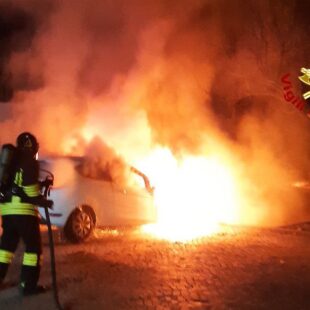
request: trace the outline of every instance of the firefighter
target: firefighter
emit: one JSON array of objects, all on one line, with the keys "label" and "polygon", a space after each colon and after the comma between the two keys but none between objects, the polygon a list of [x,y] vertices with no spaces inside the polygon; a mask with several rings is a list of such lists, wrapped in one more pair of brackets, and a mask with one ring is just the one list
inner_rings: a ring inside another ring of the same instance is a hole
[{"label": "firefighter", "polygon": [[[20,288],[23,295],[30,295],[42,293],[46,290],[44,287],[37,284],[39,277],[42,251],[38,212],[36,205],[52,208],[53,202],[44,198],[40,193],[39,172],[39,164],[37,160],[37,156],[39,145],[36,138],[31,133],[25,132],[18,136],[17,141],[17,159],[14,170],[14,184],[10,201],[0,204],[0,213],[2,216],[2,223],[3,233],[1,238],[0,251],[0,283],[3,283],[6,274],[20,239],[22,239],[25,245],[25,251],[23,257]],[[18,194],[18,189],[23,190],[23,195]]]}]

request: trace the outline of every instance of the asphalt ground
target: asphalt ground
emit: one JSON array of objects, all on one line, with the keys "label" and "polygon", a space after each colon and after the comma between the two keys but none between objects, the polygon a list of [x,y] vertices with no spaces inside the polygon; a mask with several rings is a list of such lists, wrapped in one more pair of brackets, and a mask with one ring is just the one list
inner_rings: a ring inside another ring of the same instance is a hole
[{"label": "asphalt ground", "polygon": [[[310,309],[310,225],[306,223],[274,229],[266,229],[239,227],[224,227],[220,233],[185,243],[163,241],[143,234],[136,230],[97,230],[95,236],[83,244],[71,244],[63,241],[59,234],[55,233],[56,244],[58,281],[61,302],[66,309],[224,309]],[[22,298],[16,288],[0,291],[0,309],[56,309],[51,291],[39,296]],[[43,232],[44,246],[44,260],[40,283],[51,286],[49,256],[46,232]],[[7,281],[18,283],[22,249],[21,245],[9,271]]]}]

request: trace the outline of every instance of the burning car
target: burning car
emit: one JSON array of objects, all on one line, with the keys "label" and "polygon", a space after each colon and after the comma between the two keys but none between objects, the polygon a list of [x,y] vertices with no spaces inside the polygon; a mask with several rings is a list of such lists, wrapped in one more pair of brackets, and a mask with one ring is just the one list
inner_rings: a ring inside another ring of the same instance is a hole
[{"label": "burning car", "polygon": [[[133,167],[122,165],[122,177],[112,173],[111,165],[105,165],[104,170],[97,167],[96,174],[88,173],[93,167],[89,165],[86,159],[82,157],[56,157],[46,159],[40,163],[42,168],[53,173],[55,177],[55,184],[51,191],[50,197],[54,202],[53,210],[50,210],[50,216],[52,225],[62,228],[67,239],[74,242],[82,242],[90,236],[95,226],[105,227],[118,226],[137,225],[154,222],[156,218],[156,211],[153,199],[153,189],[147,176]],[[45,221],[45,214],[43,209],[39,208],[40,215]]]}]

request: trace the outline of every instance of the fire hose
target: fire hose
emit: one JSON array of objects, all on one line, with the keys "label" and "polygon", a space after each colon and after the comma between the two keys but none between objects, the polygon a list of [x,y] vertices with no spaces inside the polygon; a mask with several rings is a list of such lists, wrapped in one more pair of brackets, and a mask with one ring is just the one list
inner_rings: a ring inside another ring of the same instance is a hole
[{"label": "fire hose", "polygon": [[[57,278],[56,266],[55,253],[53,235],[49,213],[48,207],[44,206],[46,221],[48,229],[49,246],[50,252],[51,271],[52,279],[52,283],[54,299],[56,306],[59,310],[63,310],[63,308],[61,304],[60,304],[58,291]],[[54,175],[50,172],[46,170],[42,169],[40,170],[48,174],[48,177],[46,178],[44,190],[43,194],[46,199],[49,196],[50,192],[50,188],[53,184],[54,180]]]}]

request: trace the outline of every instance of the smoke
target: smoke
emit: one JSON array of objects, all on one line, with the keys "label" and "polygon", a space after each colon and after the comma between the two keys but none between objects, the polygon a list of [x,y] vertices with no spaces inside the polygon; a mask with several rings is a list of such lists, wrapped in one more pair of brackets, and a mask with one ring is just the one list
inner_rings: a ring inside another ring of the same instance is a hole
[{"label": "smoke", "polygon": [[128,165],[121,156],[116,154],[114,150],[103,142],[99,137],[95,137],[89,144],[86,148],[85,153],[85,157],[82,163],[78,168],[79,172],[86,177],[95,179],[99,179],[118,184],[118,186],[124,186],[127,182],[130,169]]},{"label": "smoke", "polygon": [[[2,2],[0,6],[0,100],[7,103],[0,104],[0,143],[12,141],[20,131],[33,131],[39,138],[42,151],[50,153],[89,153],[89,148],[94,149],[94,145],[87,143],[95,136],[99,136],[133,163],[157,145],[169,147],[178,158],[189,154],[208,155],[218,151],[233,159],[238,167],[242,178],[248,180],[247,195],[252,195],[257,203],[253,210],[254,215],[261,214],[254,222],[282,222],[293,216],[303,217],[302,198],[288,185],[297,179],[309,177],[309,161],[307,157],[310,145],[309,122],[302,114],[284,101],[282,95],[281,76],[289,71],[296,80],[296,94],[301,90],[297,80],[299,67],[307,67],[308,41],[307,4],[300,1],[229,1],[194,0],[152,1],[133,0],[99,1],[54,1],[20,0]],[[96,153],[106,150],[103,145]]]}]

